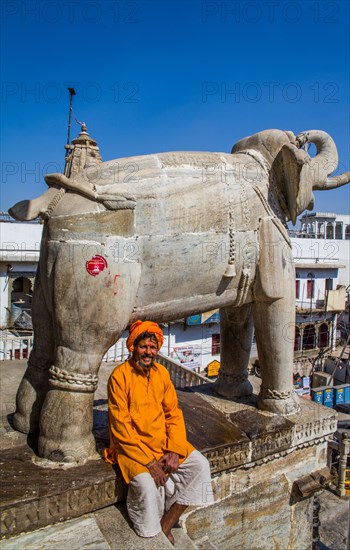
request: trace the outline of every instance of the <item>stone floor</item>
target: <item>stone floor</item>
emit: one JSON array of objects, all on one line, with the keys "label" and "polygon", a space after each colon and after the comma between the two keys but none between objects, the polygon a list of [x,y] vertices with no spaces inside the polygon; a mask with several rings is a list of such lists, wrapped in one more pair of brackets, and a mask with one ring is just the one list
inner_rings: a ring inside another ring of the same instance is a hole
[{"label": "stone floor", "polygon": [[[79,518],[44,528],[31,533],[25,534],[0,542],[0,550],[49,550],[53,549],[58,550],[69,548],[69,550],[87,549],[100,550],[108,549],[141,550],[164,550],[172,547],[162,533],[152,539],[140,539],[134,532],[131,527],[126,514],[125,505],[121,504],[117,506],[110,506],[96,512],[87,514]],[[349,500],[342,500],[329,491],[323,491],[320,496],[321,509],[320,514],[321,525],[320,530],[320,550],[349,550],[349,506]],[[25,361],[1,361],[0,366],[0,387],[1,407],[0,430],[2,449],[16,446],[26,441],[26,436],[13,431],[8,425],[8,415],[14,412],[16,390],[25,368]],[[105,413],[107,409],[106,390],[106,384],[108,377],[115,365],[103,364],[100,370],[100,380],[98,389],[95,395],[95,409],[98,419],[100,412],[101,428],[105,420]],[[195,546],[182,529],[174,529],[176,543],[175,548],[182,550],[197,548],[201,550],[211,550],[212,546],[205,538]],[[251,377],[255,392],[259,387],[259,379]]]}]

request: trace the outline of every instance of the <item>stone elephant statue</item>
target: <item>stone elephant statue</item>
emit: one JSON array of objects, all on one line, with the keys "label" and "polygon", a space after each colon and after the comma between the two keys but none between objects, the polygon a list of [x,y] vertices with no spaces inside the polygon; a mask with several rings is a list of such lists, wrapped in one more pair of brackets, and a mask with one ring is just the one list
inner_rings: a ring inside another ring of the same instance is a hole
[{"label": "stone elephant statue", "polygon": [[[39,454],[52,461],[83,462],[95,453],[95,443],[91,432],[93,399],[100,364],[104,354],[118,339],[125,328],[136,319],[151,319],[161,323],[220,307],[221,325],[221,370],[213,389],[220,395],[239,398],[250,394],[253,390],[246,376],[254,325],[262,377],[258,406],[273,413],[294,414],[298,412],[298,401],[294,394],[292,377],[295,315],[295,279],[292,253],[285,221],[295,222],[298,214],[313,207],[313,190],[331,189],[349,182],[349,173],[329,179],[337,164],[337,150],[332,138],[324,132],[312,130],[296,136],[291,132],[266,130],[235,143],[231,153],[171,152],[102,162],[96,144],[84,129],[72,145],[64,174],[51,174],[45,178],[50,188],[38,199],[17,203],[9,212],[16,219],[29,219],[41,215],[45,221],[33,302],[34,347],[17,394],[17,408],[14,419],[15,428],[25,433],[39,431]],[[307,143],[316,144],[317,154],[312,159],[304,148]]]}]

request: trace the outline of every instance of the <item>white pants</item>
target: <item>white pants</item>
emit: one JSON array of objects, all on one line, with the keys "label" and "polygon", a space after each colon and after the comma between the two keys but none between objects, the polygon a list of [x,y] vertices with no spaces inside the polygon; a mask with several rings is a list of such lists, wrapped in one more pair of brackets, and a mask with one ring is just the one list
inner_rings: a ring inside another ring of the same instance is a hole
[{"label": "white pants", "polygon": [[160,521],[165,511],[169,509],[173,503],[195,506],[207,505],[213,503],[210,469],[208,461],[199,451],[194,450],[179,467],[177,471],[170,475],[164,487],[157,487],[150,473],[142,473],[133,478],[129,485],[127,499],[127,510],[136,532],[141,537],[153,537],[161,531]]}]

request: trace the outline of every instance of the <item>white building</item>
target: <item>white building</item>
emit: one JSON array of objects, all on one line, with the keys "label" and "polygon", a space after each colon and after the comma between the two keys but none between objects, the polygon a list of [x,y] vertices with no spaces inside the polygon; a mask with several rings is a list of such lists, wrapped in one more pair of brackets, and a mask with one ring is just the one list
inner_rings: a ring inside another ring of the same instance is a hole
[{"label": "white building", "polygon": [[[350,284],[350,215],[340,215],[333,213],[324,213],[312,212],[303,215],[300,219],[301,231],[291,232],[298,238],[297,242],[301,249],[303,257],[317,263],[331,263],[337,260],[345,266],[339,273],[339,284],[347,286]],[[294,249],[294,256],[299,255]],[[301,239],[306,241],[304,244]]]},{"label": "white building", "polygon": [[306,212],[300,219],[301,227],[301,236],[320,239],[350,240],[350,215],[340,215],[333,213]]},{"label": "white building", "polygon": [[30,314],[32,295],[36,271],[39,258],[39,254],[42,230],[42,225],[38,223],[19,223],[12,220],[8,214],[0,214],[0,322],[1,328],[11,325],[23,311]]},{"label": "white building", "polygon": [[[346,294],[350,288],[350,216],[331,213],[323,213],[311,212],[303,215],[300,220],[301,231],[291,231],[291,238],[296,271],[296,318],[295,351],[307,350],[334,346],[336,338],[337,315],[345,309]],[[347,325],[349,320],[344,318]]]}]

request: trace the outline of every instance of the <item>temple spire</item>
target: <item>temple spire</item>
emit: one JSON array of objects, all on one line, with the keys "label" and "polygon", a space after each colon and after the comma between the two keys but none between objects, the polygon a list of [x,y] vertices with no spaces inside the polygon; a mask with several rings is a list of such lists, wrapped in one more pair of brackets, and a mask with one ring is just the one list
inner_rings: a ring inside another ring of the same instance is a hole
[{"label": "temple spire", "polygon": [[80,173],[86,170],[91,166],[101,163],[102,160],[97,143],[93,138],[92,139],[87,131],[86,123],[81,123],[81,131],[77,138],[73,139],[71,145],[67,145],[65,146],[69,152],[66,157],[66,163],[64,173],[65,176],[69,178],[75,178]]}]

